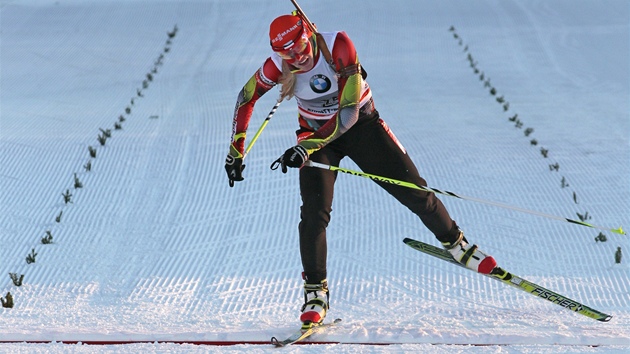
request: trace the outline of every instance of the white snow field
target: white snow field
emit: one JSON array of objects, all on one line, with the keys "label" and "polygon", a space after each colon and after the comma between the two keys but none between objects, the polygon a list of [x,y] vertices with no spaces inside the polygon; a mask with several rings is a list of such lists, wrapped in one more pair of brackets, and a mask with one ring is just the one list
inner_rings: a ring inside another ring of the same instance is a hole
[{"label": "white snow field", "polygon": [[[295,101],[283,102],[246,158],[245,180],[230,189],[223,166],[230,138],[233,110],[239,90],[270,53],[267,32],[271,19],[294,9],[289,0],[128,1],[0,0],[0,297],[12,294],[14,308],[0,308],[0,353],[268,352],[272,336],[285,337],[297,330],[302,286],[297,231],[300,202],[296,171],[271,171],[268,165],[294,143],[297,126]],[[331,294],[330,319],[343,318],[341,325],[310,339],[320,344],[289,346],[288,353],[424,352],[439,353],[623,353],[630,350],[630,237],[612,232],[621,226],[630,229],[630,5],[627,0],[525,0],[365,1],[301,0],[301,6],[322,31],[345,30],[355,42],[362,64],[367,69],[377,108],[404,146],[431,187],[555,216],[560,220],[447,196],[439,196],[468,237],[509,271],[614,317],[601,323],[521,291],[411,249],[401,242],[406,237],[439,244],[417,218],[369,179],[339,174],[329,233],[328,277]],[[251,139],[278,97],[275,89],[259,101],[248,131]],[[587,222],[602,229],[569,223],[563,218]],[[624,254],[619,264],[614,259],[619,246]],[[112,133],[102,146],[97,137]],[[357,169],[349,159],[340,166]]]}]

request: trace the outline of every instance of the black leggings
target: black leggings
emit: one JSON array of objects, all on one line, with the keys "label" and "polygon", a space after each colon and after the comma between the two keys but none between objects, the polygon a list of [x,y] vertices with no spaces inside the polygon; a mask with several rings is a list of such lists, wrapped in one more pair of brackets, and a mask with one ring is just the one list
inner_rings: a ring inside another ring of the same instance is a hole
[{"label": "black leggings", "polygon": [[[368,116],[363,116],[356,125],[338,138],[310,156],[310,160],[338,167],[340,162],[346,156],[350,157],[360,168],[363,172],[409,182],[426,187],[426,182],[419,174],[416,167],[384,122],[377,116],[379,112],[375,111]],[[302,167],[300,171],[300,187],[302,202],[299,229],[301,258],[306,278],[309,282],[316,283],[326,278],[327,243],[326,238],[326,228],[330,220],[334,188],[337,172],[311,167]],[[445,207],[435,194],[381,182],[375,182],[419,217],[424,224],[439,240],[444,242],[453,241],[458,235],[457,225],[450,217]]]}]

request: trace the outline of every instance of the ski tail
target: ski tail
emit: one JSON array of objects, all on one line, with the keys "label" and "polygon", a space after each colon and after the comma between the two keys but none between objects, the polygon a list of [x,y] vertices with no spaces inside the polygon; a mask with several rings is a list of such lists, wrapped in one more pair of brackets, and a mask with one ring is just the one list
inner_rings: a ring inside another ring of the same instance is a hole
[{"label": "ski tail", "polygon": [[[607,322],[611,320],[612,316],[594,309],[581,303],[513,274],[499,267],[495,267],[490,274],[481,274],[489,277],[543,299],[577,313],[602,322]],[[454,259],[449,252],[444,249],[419,241],[410,238],[406,238],[402,241],[407,245],[414,249],[459,266],[472,271]]]},{"label": "ski tail", "polygon": [[322,332],[328,328],[333,326],[341,322],[341,318],[336,318],[333,322],[314,325],[307,329],[300,329],[290,336],[283,340],[280,340],[275,337],[271,337],[271,344],[277,347],[283,347],[291,345],[300,342],[313,335]]}]

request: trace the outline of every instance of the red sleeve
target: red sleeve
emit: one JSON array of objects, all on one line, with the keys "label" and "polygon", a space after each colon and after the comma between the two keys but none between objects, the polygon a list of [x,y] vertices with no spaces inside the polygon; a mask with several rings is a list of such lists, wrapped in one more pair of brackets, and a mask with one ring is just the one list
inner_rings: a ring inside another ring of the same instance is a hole
[{"label": "red sleeve", "polygon": [[[358,63],[358,58],[355,47],[353,43],[345,32],[342,31],[337,34],[331,55],[337,72],[341,72],[344,68]],[[338,82],[339,84],[339,93],[342,92],[348,77],[341,77]]]},{"label": "red sleeve", "polygon": [[272,57],[268,57],[265,62],[259,71],[262,71],[262,75],[263,74],[265,79],[269,82],[273,82],[274,84],[278,83],[282,74],[281,70],[279,69],[278,68],[271,58]]},{"label": "red sleeve", "polygon": [[267,59],[262,67],[254,73],[239,93],[237,100],[233,118],[231,143],[229,154],[237,158],[242,158],[245,147],[245,136],[252,114],[256,101],[277,84],[281,75],[281,72],[270,58]]}]

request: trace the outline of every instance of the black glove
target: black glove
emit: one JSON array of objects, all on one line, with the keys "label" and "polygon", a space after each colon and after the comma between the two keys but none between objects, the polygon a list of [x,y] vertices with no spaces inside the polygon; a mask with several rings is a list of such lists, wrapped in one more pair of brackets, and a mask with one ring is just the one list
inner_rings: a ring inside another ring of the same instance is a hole
[{"label": "black glove", "polygon": [[297,145],[285,151],[285,154],[272,163],[271,168],[273,170],[277,169],[280,165],[283,173],[287,173],[287,167],[298,168],[302,166],[309,156],[307,150],[302,145]]},{"label": "black glove", "polygon": [[235,181],[241,181],[245,179],[242,176],[242,171],[244,170],[245,166],[242,158],[236,158],[228,154],[226,159],[225,168],[228,176],[229,182],[230,187],[233,187]]}]

